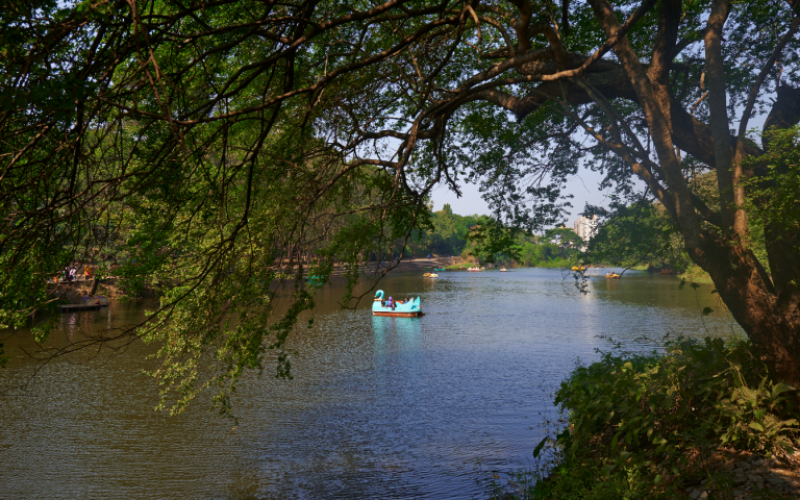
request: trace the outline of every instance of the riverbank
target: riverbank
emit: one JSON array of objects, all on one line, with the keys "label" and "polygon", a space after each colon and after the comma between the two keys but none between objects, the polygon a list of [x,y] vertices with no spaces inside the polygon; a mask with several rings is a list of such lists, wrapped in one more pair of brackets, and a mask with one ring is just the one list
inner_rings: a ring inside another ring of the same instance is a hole
[{"label": "riverbank", "polygon": [[[158,290],[150,286],[146,283],[134,290],[126,290],[123,279],[114,276],[101,279],[81,279],[71,282],[47,283],[47,294],[52,297],[57,298],[63,303],[81,303],[83,294],[92,295],[102,295],[113,300],[118,300],[126,297],[133,298],[152,298],[160,296]],[[379,264],[374,262],[364,264],[361,270],[365,277],[373,276],[383,270],[391,268],[390,273],[424,272],[436,268],[458,268],[463,265],[469,265],[460,257],[438,257],[432,258],[403,259],[398,263],[383,262]],[[330,277],[340,277],[346,275],[347,269],[343,266],[335,266]]]},{"label": "riverbank", "polygon": [[[463,265],[466,266],[472,265],[457,256],[451,257],[442,257],[403,259],[389,272],[424,272],[436,268],[457,268]],[[371,262],[364,266],[364,273],[373,273],[378,269],[389,269],[394,263],[382,262],[379,268],[375,262]],[[334,269],[333,275],[345,274],[345,269],[340,267]]]},{"label": "riverbank", "polygon": [[[120,279],[113,277],[112,278],[96,279],[83,279],[71,282],[48,283],[46,289],[47,295],[58,299],[63,303],[81,303],[83,295],[101,295],[111,299],[118,299],[125,295]],[[144,297],[150,297],[155,296],[155,291],[149,288],[146,288]]]},{"label": "riverbank", "polygon": [[599,362],[576,368],[556,393],[555,403],[560,406],[565,427],[551,428],[550,433],[536,448],[533,455],[540,458],[539,469],[526,473],[524,482],[517,479],[514,484],[527,484],[524,488],[497,488],[495,499],[551,499],[578,498],[586,500],[625,498],[631,500],[687,498],[693,500],[710,498],[735,500],[800,498],[800,428],[797,421],[797,393],[791,386],[770,380],[765,366],[754,356],[750,343],[707,339],[703,342],[675,341],[666,343],[662,352],[645,355],[605,353]]}]

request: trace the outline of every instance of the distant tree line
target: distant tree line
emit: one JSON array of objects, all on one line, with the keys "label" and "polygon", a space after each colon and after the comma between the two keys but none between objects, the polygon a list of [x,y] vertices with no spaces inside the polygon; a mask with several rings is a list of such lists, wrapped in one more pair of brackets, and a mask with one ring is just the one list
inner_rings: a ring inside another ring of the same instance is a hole
[{"label": "distant tree line", "polygon": [[508,265],[514,263],[526,267],[568,267],[577,261],[583,242],[572,229],[564,227],[547,230],[541,236],[516,228],[502,226],[494,219],[485,215],[472,215],[464,216],[453,213],[451,206],[446,203],[442,210],[430,213],[430,226],[416,231],[413,238],[405,247],[405,257],[444,256],[458,256],[476,263],[500,263]]}]

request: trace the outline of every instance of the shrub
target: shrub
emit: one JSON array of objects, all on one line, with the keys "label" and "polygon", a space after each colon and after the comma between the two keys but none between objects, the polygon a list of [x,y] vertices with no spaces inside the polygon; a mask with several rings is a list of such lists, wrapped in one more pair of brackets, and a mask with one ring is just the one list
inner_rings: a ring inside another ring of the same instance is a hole
[{"label": "shrub", "polygon": [[601,450],[603,472],[607,473],[627,463],[648,469],[657,484],[665,473],[679,473],[693,455],[722,447],[759,452],[769,456],[777,452],[791,452],[798,430],[795,390],[789,385],[771,380],[765,366],[753,353],[749,343],[743,342],[727,345],[720,339],[707,339],[703,342],[680,340],[667,343],[663,352],[646,355],[603,353],[601,360],[587,367],[578,367],[556,392],[556,401],[569,415],[569,431],[559,435],[558,443],[571,452],[590,449]]}]

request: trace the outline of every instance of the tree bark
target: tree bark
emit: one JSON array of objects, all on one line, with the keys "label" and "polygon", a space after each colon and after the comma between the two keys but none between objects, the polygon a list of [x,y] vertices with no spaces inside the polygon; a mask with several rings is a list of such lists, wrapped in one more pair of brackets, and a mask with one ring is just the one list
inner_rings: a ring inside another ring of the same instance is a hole
[{"label": "tree bark", "polygon": [[744,209],[744,189],[741,184],[742,170],[740,162],[734,163],[734,151],[730,142],[730,121],[727,111],[726,85],[722,51],[722,33],[730,8],[729,0],[714,0],[707,24],[705,39],[705,79],[708,90],[708,101],[712,136],[714,143],[714,153],[717,170],[722,218],[726,230],[732,230],[743,238],[747,233],[746,213]]},{"label": "tree bark", "polygon": [[[670,189],[676,211],[675,216],[678,221],[687,249],[693,248],[698,245],[699,222],[684,178],[676,154],[666,113],[668,111],[658,99],[639,59],[627,38],[623,37],[616,45],[614,50],[631,82],[644,112],[661,166],[667,183]],[[607,37],[612,37],[621,27],[613,10],[606,0],[590,0],[590,3],[602,25]]]},{"label": "tree bark", "polygon": [[719,294],[734,317],[745,331],[773,376],[800,388],[800,306],[800,291],[790,283],[779,296],[768,275],[750,250],[739,244],[735,244],[705,230],[700,236],[700,245],[690,251],[691,258],[709,273]]}]

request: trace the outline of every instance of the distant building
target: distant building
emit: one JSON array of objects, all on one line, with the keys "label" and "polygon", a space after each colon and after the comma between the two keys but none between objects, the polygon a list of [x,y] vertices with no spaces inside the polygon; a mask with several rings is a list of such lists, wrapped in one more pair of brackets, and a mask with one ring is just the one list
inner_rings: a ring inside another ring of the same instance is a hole
[{"label": "distant building", "polygon": [[593,215],[591,219],[582,216],[574,222],[573,231],[587,243],[597,234],[599,224],[596,215]]}]

